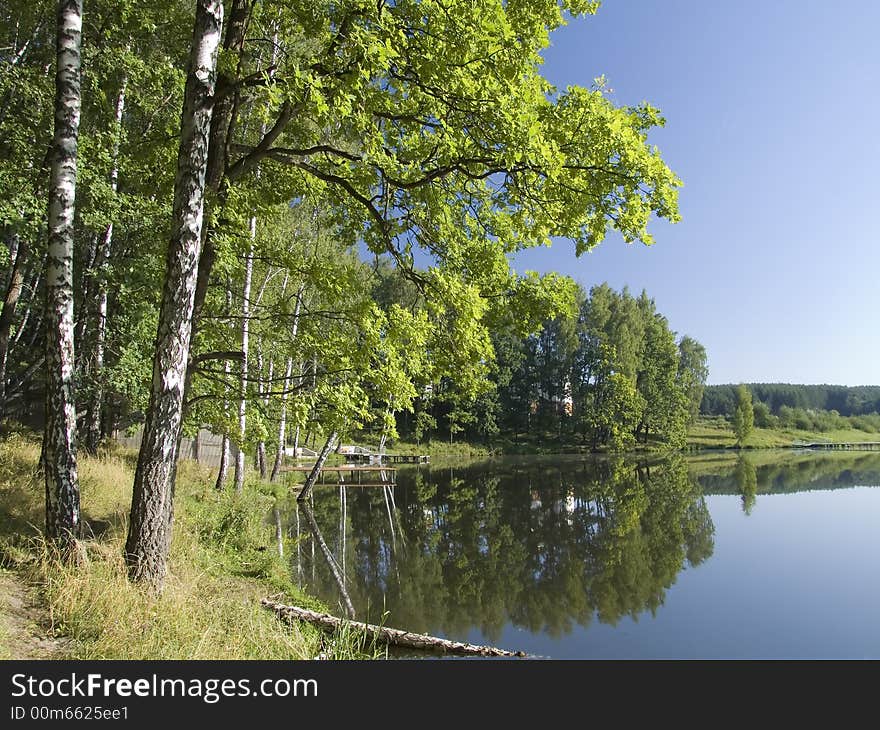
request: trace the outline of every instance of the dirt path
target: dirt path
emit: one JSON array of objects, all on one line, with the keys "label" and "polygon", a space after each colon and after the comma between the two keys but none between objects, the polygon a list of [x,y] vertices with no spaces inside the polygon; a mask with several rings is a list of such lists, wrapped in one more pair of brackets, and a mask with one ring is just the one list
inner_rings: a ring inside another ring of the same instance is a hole
[{"label": "dirt path", "polygon": [[36,592],[14,573],[7,570],[0,570],[0,659],[54,659],[62,657],[69,640],[50,637],[47,632],[49,623],[46,611],[37,601]]}]

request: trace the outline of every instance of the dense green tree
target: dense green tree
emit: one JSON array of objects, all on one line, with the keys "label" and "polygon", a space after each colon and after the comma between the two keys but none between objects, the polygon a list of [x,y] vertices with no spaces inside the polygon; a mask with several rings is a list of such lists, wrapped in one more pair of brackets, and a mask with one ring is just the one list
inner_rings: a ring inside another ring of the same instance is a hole
[{"label": "dense green tree", "polygon": [[751,391],[744,385],[740,385],[736,391],[736,403],[733,415],[732,424],[737,443],[740,448],[753,430],[754,422],[754,412]]},{"label": "dense green tree", "polygon": [[708,374],[707,354],[704,346],[690,336],[683,336],[678,343],[679,353],[678,378],[679,386],[686,395],[689,418],[691,423],[699,413]]},{"label": "dense green tree", "polygon": [[[806,385],[782,383],[751,383],[746,386],[751,390],[754,400],[759,400],[767,405],[772,415],[779,415],[782,407],[816,411],[836,411],[843,416],[859,416],[880,412],[880,386],[858,386],[852,387],[829,385]],[[733,412],[736,385],[718,385],[706,387],[700,413],[707,415],[720,415],[731,416]]]},{"label": "dense green tree", "polygon": [[658,314],[653,314],[653,302],[650,303],[645,330],[645,336],[641,358],[641,365],[636,378],[636,386],[644,401],[644,409],[637,429],[646,443],[651,434],[674,447],[683,447],[686,436],[687,414],[687,395],[678,384],[678,351],[673,334],[669,328],[666,319]]},{"label": "dense green tree", "polygon": [[[515,423],[564,435],[572,422],[567,407],[581,341],[576,288],[567,277],[511,271],[510,254],[563,237],[582,254],[615,229],[628,241],[652,242],[646,226],[653,215],[677,221],[677,180],[647,137],[664,120],[652,106],[615,107],[603,85],[554,89],[539,73],[542,52],[567,16],[594,13],[599,4],[582,0],[515,2],[492,0],[254,3],[249,0],[144,3],[97,1],[89,6],[82,37],[82,104],[76,217],[70,219],[69,245],[77,390],[89,448],[115,429],[145,419],[126,555],[132,575],[159,588],[170,538],[176,446],[181,431],[205,426],[226,433],[243,449],[281,453],[288,429],[316,439],[369,426],[380,438],[396,431],[396,414],[410,413],[420,427],[464,428],[487,437]],[[0,12],[0,181],[5,192],[0,207],[5,272],[0,328],[0,401],[7,414],[31,415],[47,387],[40,373],[45,314],[39,302],[56,281],[44,273],[38,242],[47,225],[45,158],[52,114],[50,2],[11,0]],[[617,342],[610,401],[620,411],[634,388],[641,338],[635,331]],[[314,254],[315,237],[283,241],[270,229],[283,208],[318,210],[325,239]],[[633,302],[625,297],[621,321],[638,326]],[[375,287],[376,271],[390,260],[394,274]]]},{"label": "dense green tree", "polygon": [[768,405],[759,400],[753,402],[754,425],[760,428],[772,428],[776,419],[771,413]]}]

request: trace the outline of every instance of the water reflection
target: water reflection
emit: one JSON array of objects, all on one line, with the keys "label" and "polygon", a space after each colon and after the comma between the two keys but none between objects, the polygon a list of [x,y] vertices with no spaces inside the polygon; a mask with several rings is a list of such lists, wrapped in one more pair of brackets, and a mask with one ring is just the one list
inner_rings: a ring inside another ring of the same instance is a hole
[{"label": "water reflection", "polygon": [[846,488],[857,486],[880,484],[880,452],[873,451],[831,452],[743,452],[737,456],[713,454],[690,459],[689,467],[704,494],[740,494],[744,512],[751,513],[759,495]]},{"label": "water reflection", "polygon": [[742,510],[746,515],[750,515],[756,501],[757,489],[757,472],[756,468],[746,455],[742,454],[738,456],[735,471],[735,476],[737,487],[742,499]]},{"label": "water reflection", "polygon": [[507,624],[557,637],[594,620],[613,624],[623,617],[656,612],[679,572],[687,565],[697,565],[712,556],[714,527],[700,489],[682,458],[651,464],[635,464],[622,460],[493,462],[457,468],[400,470],[396,487],[347,487],[316,489],[312,510],[291,506],[286,515],[287,531],[295,539],[291,551],[293,575],[330,604],[354,611],[359,618],[376,621],[388,610],[387,624],[416,631],[462,637],[474,628],[494,642]]}]

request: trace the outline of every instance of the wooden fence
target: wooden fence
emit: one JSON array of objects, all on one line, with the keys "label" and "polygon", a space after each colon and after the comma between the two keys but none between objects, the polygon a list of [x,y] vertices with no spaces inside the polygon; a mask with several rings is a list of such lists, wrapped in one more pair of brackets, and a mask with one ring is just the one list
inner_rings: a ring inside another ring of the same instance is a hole
[{"label": "wooden fence", "polygon": [[[201,428],[194,438],[182,437],[180,443],[179,459],[191,459],[207,466],[219,466],[220,462],[222,442],[223,437]],[[118,432],[115,437],[117,442],[124,446],[135,449],[140,447],[143,434],[142,428],[130,437]],[[230,443],[231,465],[234,461],[238,450],[234,443]]]}]

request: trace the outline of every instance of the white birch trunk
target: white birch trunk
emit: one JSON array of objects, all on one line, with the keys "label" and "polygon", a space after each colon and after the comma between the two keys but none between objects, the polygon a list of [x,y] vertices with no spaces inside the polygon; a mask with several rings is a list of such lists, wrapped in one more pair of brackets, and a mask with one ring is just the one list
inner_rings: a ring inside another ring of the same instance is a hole
[{"label": "white birch trunk", "polygon": [[60,0],[58,4],[56,53],[57,61],[55,109],[48,210],[48,244],[46,264],[46,420],[43,447],[46,505],[46,536],[67,551],[74,547],[81,532],[80,501],[77,470],[75,393],[74,388],[73,242],[81,94],[80,82],[81,64],[82,0]]},{"label": "white birch trunk", "polygon": [[129,530],[125,556],[131,579],[161,591],[164,580],[172,530],[174,484],[184,401],[184,390],[190,345],[192,319],[203,223],[205,180],[210,123],[213,110],[217,60],[223,16],[223,0],[197,0],[195,21],[182,118],[170,242],[167,259],[154,358],[151,393],[135,477]]},{"label": "white birch trunk", "polygon": [[[270,478],[272,482],[276,481],[282,467],[286,438],[287,416],[287,401],[289,394],[293,369],[293,358],[288,356],[281,396],[281,407],[276,454]],[[291,335],[291,346],[295,345],[297,335],[303,295],[305,285],[303,282],[297,292]],[[297,442],[299,430],[297,426]],[[298,448],[298,442],[293,448]],[[294,459],[296,456],[296,451],[294,451]]]},{"label": "white birch trunk", "polygon": [[[107,326],[108,298],[107,271],[111,255],[114,226],[112,218],[106,228],[96,254],[95,267],[97,274],[97,284],[94,341],[91,362],[92,384],[93,388],[86,416],[85,429],[86,448],[92,453],[96,452],[101,435],[101,417],[103,406],[103,373]],[[115,196],[118,189],[118,161],[128,76],[125,72],[121,80],[116,104],[114,120],[114,139],[113,143],[111,169],[109,178],[111,193]]]},{"label": "white birch trunk", "polygon": [[243,492],[246,455],[244,449],[246,434],[247,406],[247,385],[249,366],[249,336],[251,288],[253,269],[254,242],[256,230],[256,220],[253,216],[250,221],[250,229],[251,241],[245,260],[245,273],[241,313],[242,317],[241,334],[241,341],[242,357],[238,415],[239,445],[236,455],[234,478],[235,490],[238,494]]}]

